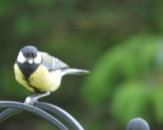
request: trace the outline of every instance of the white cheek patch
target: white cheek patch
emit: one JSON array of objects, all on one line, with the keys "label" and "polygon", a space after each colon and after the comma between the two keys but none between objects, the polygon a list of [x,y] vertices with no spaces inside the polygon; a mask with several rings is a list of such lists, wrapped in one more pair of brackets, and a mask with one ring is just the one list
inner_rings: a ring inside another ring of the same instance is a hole
[{"label": "white cheek patch", "polygon": [[34,60],[35,63],[37,64],[41,63],[42,59],[40,52],[38,52],[36,58]]},{"label": "white cheek patch", "polygon": [[26,59],[23,55],[22,52],[19,52],[17,59],[18,62],[23,63],[27,60]]}]

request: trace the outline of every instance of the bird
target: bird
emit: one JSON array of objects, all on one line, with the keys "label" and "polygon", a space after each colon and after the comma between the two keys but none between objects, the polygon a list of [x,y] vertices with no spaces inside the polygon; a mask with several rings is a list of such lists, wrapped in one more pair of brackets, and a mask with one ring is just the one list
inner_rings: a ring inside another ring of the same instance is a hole
[{"label": "bird", "polygon": [[64,62],[57,58],[53,56],[52,56],[46,52],[39,51],[36,46],[29,45],[22,48],[21,48],[16,59],[16,61],[14,65],[14,68],[15,78],[18,82],[29,90],[34,92],[38,94],[27,97],[25,102],[28,104],[32,104],[37,100],[45,96],[47,96],[51,94],[49,93],[56,91],[59,87],[61,83],[63,75],[64,76],[70,74],[76,74],[74,75],[82,74],[86,74],[90,72],[87,70],[72,68],[71,68]]},{"label": "bird", "polygon": [[130,121],[127,126],[127,129],[125,130],[150,130],[150,128],[147,122],[143,119],[139,117],[137,118],[135,118]]}]

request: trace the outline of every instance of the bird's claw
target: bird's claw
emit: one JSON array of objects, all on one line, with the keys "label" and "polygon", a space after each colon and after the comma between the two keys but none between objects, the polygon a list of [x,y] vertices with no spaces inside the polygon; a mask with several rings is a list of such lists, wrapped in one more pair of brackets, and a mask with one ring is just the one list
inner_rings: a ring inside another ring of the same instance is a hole
[{"label": "bird's claw", "polygon": [[34,105],[34,103],[38,100],[34,97],[29,96],[25,99],[24,103],[30,105]]},{"label": "bird's claw", "polygon": [[34,105],[34,103],[38,101],[38,99],[42,98],[46,96],[50,95],[50,92],[47,92],[42,94],[36,95],[34,95],[26,97],[26,98],[24,102],[26,104],[30,105]]}]

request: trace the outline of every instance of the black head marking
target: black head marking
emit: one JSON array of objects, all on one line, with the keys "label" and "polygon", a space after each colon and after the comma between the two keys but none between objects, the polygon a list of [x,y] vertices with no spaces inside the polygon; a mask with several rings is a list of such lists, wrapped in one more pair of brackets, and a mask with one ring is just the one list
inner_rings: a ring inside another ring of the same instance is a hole
[{"label": "black head marking", "polygon": [[38,49],[34,46],[27,46],[23,47],[20,51],[24,54],[23,55],[28,58],[32,57],[33,58],[37,56]]}]

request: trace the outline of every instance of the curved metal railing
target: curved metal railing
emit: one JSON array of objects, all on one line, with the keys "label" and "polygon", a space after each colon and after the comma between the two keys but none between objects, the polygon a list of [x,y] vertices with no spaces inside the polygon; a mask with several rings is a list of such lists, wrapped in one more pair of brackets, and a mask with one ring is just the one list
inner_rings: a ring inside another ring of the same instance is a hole
[{"label": "curved metal railing", "polygon": [[[45,119],[51,123],[56,127],[61,130],[69,130],[69,128],[67,126],[52,115],[53,114],[54,114],[63,119],[63,121],[67,122],[72,129],[77,130],[84,130],[84,129],[77,120],[73,117],[67,112],[61,108],[52,104],[51,104],[44,102],[34,102],[34,104],[33,105],[29,105],[25,103],[18,102],[12,101],[0,101],[0,109],[3,108],[7,108],[7,109],[1,112],[0,115],[0,124],[8,118],[22,111],[27,111],[35,114],[36,115]],[[126,130],[138,130],[136,129],[143,130],[150,130],[150,128],[148,124],[144,119],[140,118],[134,118],[128,123],[127,128]],[[48,113],[49,111],[50,113]],[[51,112],[52,114],[50,114]]]},{"label": "curved metal railing", "polygon": [[[61,108],[52,104],[51,104],[44,102],[36,102],[32,105],[29,105],[24,103],[12,101],[0,101],[0,108],[7,108],[7,109],[1,112],[0,115],[0,124],[8,118],[22,111],[27,111],[35,114],[47,120],[59,129],[62,130],[69,130],[66,125],[65,125],[60,121],[52,115],[54,114],[60,117],[66,122],[75,130],[84,130],[84,129],[77,120],[73,117],[67,112]],[[47,112],[51,112],[51,114],[50,113]]]}]

